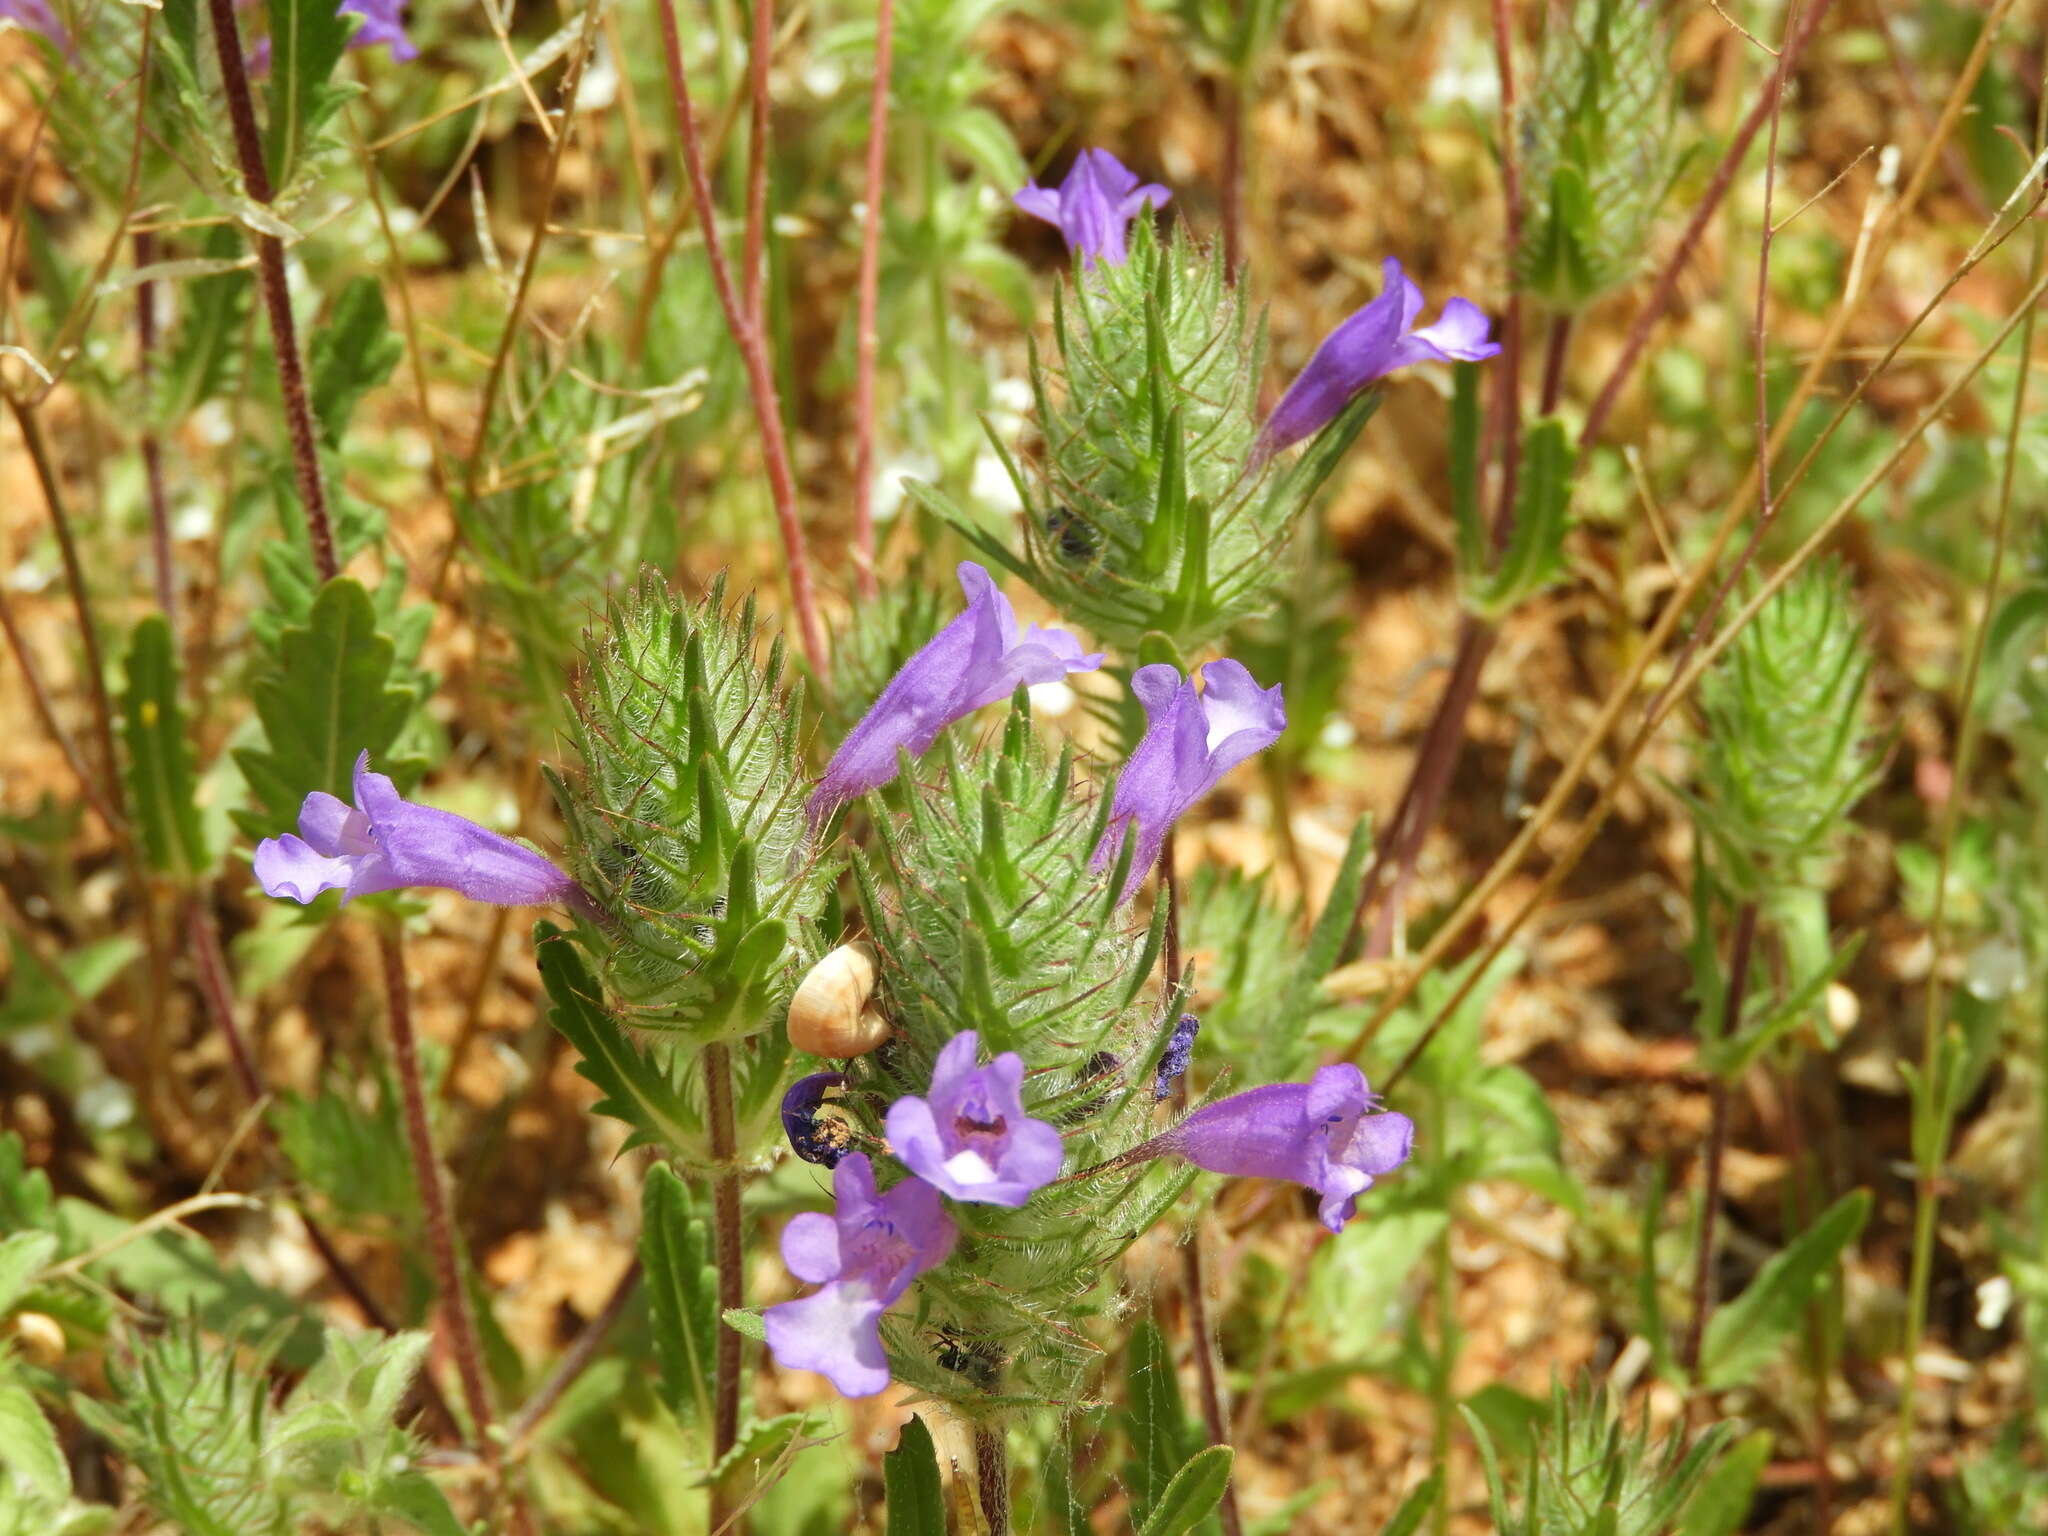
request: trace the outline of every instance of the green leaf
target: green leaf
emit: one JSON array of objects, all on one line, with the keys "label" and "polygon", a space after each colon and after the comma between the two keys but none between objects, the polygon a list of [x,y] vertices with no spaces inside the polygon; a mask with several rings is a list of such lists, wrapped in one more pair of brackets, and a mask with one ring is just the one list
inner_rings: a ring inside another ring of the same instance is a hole
[{"label": "green leaf", "polygon": [[386,756],[416,706],[414,690],[389,685],[396,651],[390,638],[377,632],[371,598],[358,582],[339,576],[321,589],[304,628],[288,628],[280,635],[274,665],[252,685],[252,698],[266,737],[265,749],[237,749],[235,756],[259,810],[236,812],[237,825],[253,839],[293,829],[306,794],[320,790],[352,802],[352,770],[359,754],[368,751],[374,767],[405,786],[418,773],[417,763],[391,760]]},{"label": "green leaf", "polygon": [[535,949],[543,983],[552,1004],[548,1021],[576,1047],[580,1058],[576,1070],[605,1094],[593,1108],[622,1121],[632,1128],[626,1147],[649,1145],[674,1149],[692,1145],[698,1133],[698,1119],[670,1075],[638,1048],[602,1003],[600,990],[571,942],[556,925],[542,921],[535,928]]},{"label": "green leaf", "polygon": [[385,382],[403,355],[403,342],[391,331],[380,284],[370,276],[357,276],[342,290],[324,324],[316,330],[309,347],[310,397],[322,439],[329,448],[338,449],[355,408],[365,394]]},{"label": "green leaf", "polygon": [[330,0],[268,0],[269,35],[273,57],[266,104],[270,139],[267,158],[274,188],[281,192],[289,185],[299,162],[313,138],[353,90],[335,85],[331,78],[358,20],[341,12]]},{"label": "green leaf", "polygon": [[1228,1488],[1234,1454],[1230,1446],[1219,1445],[1203,1449],[1185,1462],[1169,1483],[1142,1529],[1142,1536],[1184,1536],[1216,1509]]},{"label": "green leaf", "polygon": [[1453,368],[1453,388],[1448,435],[1448,471],[1455,528],[1457,564],[1462,578],[1473,583],[1483,580],[1492,542],[1480,506],[1480,433],[1479,366],[1475,363],[1456,363]]},{"label": "green leaf", "polygon": [[659,1164],[650,1171],[643,1188],[640,1252],[645,1270],[650,1321],[663,1398],[679,1419],[693,1418],[700,1425],[710,1424],[718,1310],[716,1273],[706,1223],[693,1212],[689,1190],[671,1168]]},{"label": "green leaf", "polygon": [[886,1536],[946,1536],[947,1528],[944,1497],[933,1439],[921,1418],[914,1415],[902,1428],[897,1448],[885,1457]]},{"label": "green leaf", "polygon": [[1867,1190],[1855,1191],[1836,1202],[1793,1242],[1764,1265],[1746,1291],[1711,1316],[1702,1341],[1699,1383],[1708,1390],[1719,1390],[1746,1380],[1767,1364],[1798,1323],[1802,1311],[1846,1247],[1858,1238],[1870,1211],[1871,1197]]},{"label": "green leaf", "polygon": [[58,1247],[56,1235],[43,1231],[13,1232],[0,1241],[0,1318],[4,1318],[28,1289],[33,1280],[50,1262]]},{"label": "green leaf", "polygon": [[1677,1536],[1734,1536],[1746,1526],[1761,1475],[1772,1451],[1772,1436],[1768,1430],[1756,1430],[1735,1445],[1704,1478],[1687,1509]]},{"label": "green leaf", "polygon": [[144,617],[135,627],[125,664],[127,688],[123,698],[123,734],[127,750],[126,777],[130,810],[137,824],[147,861],[154,870],[190,880],[204,873],[213,862],[204,838],[197,801],[194,762],[180,697],[178,667],[170,625],[161,614]]},{"label": "green leaf", "polygon": [[1427,1479],[1410,1493],[1387,1526],[1382,1531],[1381,1536],[1412,1536],[1441,1495],[1444,1478],[1444,1469],[1438,1466]]},{"label": "green leaf", "polygon": [[68,1499],[72,1487],[68,1464],[54,1430],[41,1411],[27,1387],[13,1381],[0,1381],[0,1469],[52,1502]]},{"label": "green leaf", "polygon": [[[248,270],[213,271],[178,285],[178,326],[160,372],[150,410],[159,427],[176,427],[201,403],[224,392],[240,351],[240,343],[254,281]],[[200,254],[208,261],[229,261],[243,253],[243,242],[232,224],[216,224],[209,229]],[[166,0],[165,16],[171,14],[176,0]]]},{"label": "green leaf", "polygon": [[371,1510],[403,1521],[429,1536],[468,1536],[467,1528],[456,1514],[442,1490],[427,1474],[416,1469],[410,1469],[379,1481]]},{"label": "green leaf", "polygon": [[1561,419],[1550,416],[1532,425],[1524,437],[1515,519],[1506,549],[1492,573],[1462,572],[1465,606],[1488,620],[1497,620],[1528,598],[1561,579],[1568,569],[1563,546],[1571,527],[1569,512],[1576,454]]},{"label": "green leaf", "polygon": [[765,1325],[758,1310],[742,1308],[728,1308],[722,1315],[723,1324],[744,1337],[759,1342],[765,1342]]},{"label": "green leaf", "polygon": [[1132,1333],[1127,1353],[1125,1422],[1133,1453],[1124,1468],[1134,1522],[1143,1525],[1159,1507],[1188,1453],[1189,1423],[1174,1366],[1163,1334],[1156,1322],[1147,1317]]},{"label": "green leaf", "polygon": [[4,999],[0,1001],[0,1034],[35,1025],[64,1023],[90,1002],[144,951],[141,942],[129,934],[96,940],[55,958],[52,965],[45,965],[18,934],[9,933],[12,973]]}]

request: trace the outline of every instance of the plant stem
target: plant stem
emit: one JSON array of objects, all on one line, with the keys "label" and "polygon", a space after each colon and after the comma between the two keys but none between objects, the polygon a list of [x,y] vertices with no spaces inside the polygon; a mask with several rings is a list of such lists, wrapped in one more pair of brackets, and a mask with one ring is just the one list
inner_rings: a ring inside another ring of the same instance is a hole
[{"label": "plant stem", "polygon": [[1219,113],[1223,136],[1221,172],[1219,186],[1220,217],[1226,282],[1235,287],[1245,260],[1245,123],[1246,81],[1236,70],[1228,70],[1218,80]]},{"label": "plant stem", "polygon": [[[1196,1364],[1202,1414],[1208,1442],[1212,1445],[1230,1445],[1230,1419],[1224,1406],[1216,1344],[1208,1317],[1202,1229],[1199,1222],[1179,1246],[1191,1348]],[[1169,828],[1162,847],[1160,870],[1161,898],[1168,903],[1164,948],[1165,962],[1163,1024],[1171,1028],[1171,1013],[1182,975],[1181,894],[1176,865],[1176,833]],[[1226,1483],[1218,1511],[1226,1536],[1241,1536],[1242,1527],[1233,1478]],[[1184,1070],[1174,1083],[1173,1102],[1176,1114],[1184,1114],[1190,1097],[1189,1073]]]},{"label": "plant stem", "polygon": [[[252,1106],[263,1103],[269,1093],[236,1012],[214,917],[203,895],[194,893],[187,905],[187,938],[202,1001],[211,1020],[225,1040],[239,1085]],[[372,1326],[390,1335],[398,1326],[342,1257],[326,1231],[311,1214],[301,1209],[300,1216],[308,1238],[332,1278]],[[421,1372],[417,1387],[436,1415],[452,1433],[460,1435],[459,1424],[430,1373]],[[262,1123],[266,1134],[274,1137],[267,1119]]]},{"label": "plant stem", "polygon": [[[659,0],[667,75],[681,143],[681,152],[720,305],[743,362],[762,442],[767,477],[788,564],[792,604],[797,617],[799,640],[817,687],[824,688],[828,680],[824,634],[816,606],[805,539],[797,507],[795,480],[781,415],[780,402],[762,331],[741,305],[717,231],[716,212],[683,61],[675,0]],[[210,0],[216,6],[230,4],[232,0]]]},{"label": "plant stem", "polygon": [[[1991,561],[1955,708],[1958,723],[1951,789],[1942,806],[1939,840],[1940,855],[1929,926],[1930,958],[1923,1028],[1921,1073],[1915,1094],[1914,1119],[1928,1114],[1932,1133],[1915,1150],[1915,1216],[1891,1501],[1894,1529],[1903,1536],[1910,1526],[1912,1451],[1919,1354],[1925,1327],[1939,1199],[1938,1175],[1953,1117],[1944,1102],[1947,1087],[1939,1081],[1945,1008],[1942,974],[1947,935],[1947,893],[1952,854],[1978,732],[1975,699],[1992,621],[1997,614],[2011,526],[2016,466],[2030,380],[2037,308],[2030,303],[2020,328],[2017,373],[2005,441]],[[2029,269],[2030,289],[2040,289],[2048,247],[2038,221],[2034,226]],[[2048,143],[2048,95],[2037,108],[2035,155]]]},{"label": "plant stem", "polygon": [[[102,773],[101,789],[108,807],[121,805],[119,759],[115,746],[112,703],[106,687],[106,670],[82,563],[57,473],[32,407],[11,396],[8,402],[28,450],[49,512],[78,629],[88,692],[92,705]],[[126,836],[125,821],[117,814],[110,823]],[[26,658],[25,648],[16,655]]]},{"label": "plant stem", "polygon": [[1522,236],[1522,205],[1511,8],[1513,0],[1491,0],[1492,33],[1499,86],[1501,118],[1499,135],[1504,216],[1504,245],[1509,257],[1509,295],[1504,313],[1496,388],[1496,427],[1500,465],[1493,533],[1496,550],[1504,549],[1511,529],[1517,489],[1520,448],[1520,394],[1523,306],[1513,275]]},{"label": "plant stem", "polygon": [[879,595],[873,510],[879,267],[882,200],[885,192],[887,124],[892,67],[894,0],[878,0],[876,46],[865,173],[857,327],[857,366],[855,386],[854,563],[860,596],[871,601]]},{"label": "plant stem", "polygon": [[433,1141],[413,1020],[401,938],[394,921],[379,923],[378,939],[383,966],[394,1067],[399,1081],[405,1127],[420,1196],[430,1260],[434,1267],[447,1339],[455,1359],[474,1435],[487,1456],[496,1458],[490,1433],[493,1417],[481,1350],[458,1255],[442,1170]]},{"label": "plant stem", "polygon": [[[140,447],[144,465],[148,509],[151,523],[154,578],[159,609],[176,632],[176,585],[169,514],[163,469],[161,440],[151,420],[153,413],[149,393],[157,341],[156,291],[153,279],[136,284],[137,374],[144,400]],[[144,230],[132,236],[136,267],[145,269],[155,260],[154,235]]]},{"label": "plant stem", "polygon": [[770,128],[770,65],[774,42],[775,16],[773,0],[753,0],[751,7],[752,29],[749,48],[749,128],[746,167],[742,273],[744,311],[757,333],[766,333],[767,154]]},{"label": "plant stem", "polygon": [[975,1464],[983,1515],[990,1536],[1008,1536],[1010,1528],[1010,1511],[1008,1461],[1005,1435],[1001,1429],[978,1424],[974,1428]]},{"label": "plant stem", "polygon": [[[737,1442],[741,1390],[742,1338],[722,1320],[726,1312],[744,1306],[743,1264],[744,1252],[730,1047],[721,1041],[706,1046],[701,1054],[713,1165],[711,1170],[719,1317],[716,1338],[713,1417],[714,1465],[723,1460]],[[724,1490],[716,1480],[710,1488],[712,1531],[736,1530],[738,1517],[730,1511]]]},{"label": "plant stem", "polygon": [[[303,366],[291,309],[281,240],[268,232],[250,231],[258,263],[258,277],[273,343],[297,491],[305,515],[317,576],[323,584],[338,575],[337,555]],[[254,202],[268,207],[275,199],[256,118],[232,0],[207,0],[237,157],[246,191]]]},{"label": "plant stem", "polygon": [[539,1388],[506,1425],[506,1460],[515,1460],[525,1453],[528,1441],[581,1373],[594,1361],[609,1334],[626,1311],[643,1277],[642,1261],[636,1256],[624,1272],[597,1316],[591,1319]]},{"label": "plant stem", "polygon": [[[1692,1313],[1680,1356],[1687,1373],[1697,1375],[1705,1326],[1714,1302],[1715,1231],[1722,1197],[1723,1168],[1728,1128],[1730,1086],[1726,1076],[1716,1070],[1712,1079],[1710,1125],[1706,1147],[1702,1210],[1694,1276]],[[1759,909],[1754,900],[1743,903],[1738,915],[1731,946],[1719,1041],[1731,1040],[1738,1029],[1751,966]]]},{"label": "plant stem", "polygon": [[84,801],[116,838],[125,836],[125,821],[109,800],[83,758],[77,743],[56,715],[53,701],[20,627],[4,584],[0,584],[0,627],[24,679],[32,705],[45,730],[58,747],[79,786]]},{"label": "plant stem", "polygon": [[1554,412],[1560,404],[1574,316],[1571,311],[1560,311],[1552,317],[1546,341],[1545,361],[1539,403],[1539,414],[1546,416]]},{"label": "plant stem", "polygon": [[[1432,1527],[1437,1536],[1448,1536],[1451,1511],[1451,1496],[1448,1471],[1457,1401],[1451,1385],[1463,1340],[1456,1318],[1456,1278],[1451,1249],[1451,1211],[1447,1200],[1445,1223],[1432,1247],[1432,1278],[1438,1334],[1438,1352],[1432,1375],[1433,1456],[1436,1467],[1443,1470],[1445,1484],[1432,1509]],[[1448,1115],[1443,1092],[1431,1091],[1428,1107],[1432,1124],[1432,1141],[1439,1149],[1446,1145]]]}]

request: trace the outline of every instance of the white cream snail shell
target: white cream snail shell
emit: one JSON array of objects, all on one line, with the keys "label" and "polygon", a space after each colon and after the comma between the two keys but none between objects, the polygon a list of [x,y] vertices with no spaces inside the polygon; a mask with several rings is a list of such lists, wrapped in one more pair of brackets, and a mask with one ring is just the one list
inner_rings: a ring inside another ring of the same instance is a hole
[{"label": "white cream snail shell", "polygon": [[792,1045],[815,1056],[843,1059],[866,1054],[881,1045],[891,1032],[888,1022],[869,1002],[877,980],[876,955],[870,944],[856,943],[840,946],[825,956],[803,979],[792,998],[787,1019],[787,1035]]}]

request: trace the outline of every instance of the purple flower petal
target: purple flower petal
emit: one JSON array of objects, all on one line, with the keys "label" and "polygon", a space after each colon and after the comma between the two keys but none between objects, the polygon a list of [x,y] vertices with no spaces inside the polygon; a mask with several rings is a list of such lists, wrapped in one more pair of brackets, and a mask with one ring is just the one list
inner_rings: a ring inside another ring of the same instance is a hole
[{"label": "purple flower petal", "polygon": [[1018,686],[1048,682],[1101,665],[1102,653],[1083,654],[1078,641],[1065,631],[1032,626],[1020,635],[1010,603],[982,566],[964,561],[957,571],[968,606],[900,669],[833,757],[807,808],[814,827],[841,803],[887,783],[897,772],[899,750],[920,756],[947,725],[1014,692]]},{"label": "purple flower petal", "polygon": [[1374,1112],[1377,1104],[1357,1066],[1342,1062],[1320,1069],[1308,1083],[1280,1084],[1253,1089],[1203,1106],[1160,1139],[1162,1147],[1205,1169],[1231,1175],[1276,1178],[1301,1184],[1319,1193],[1319,1217],[1335,1232],[1354,1214],[1356,1196],[1406,1161],[1412,1148],[1413,1124],[1404,1114]]},{"label": "purple flower petal", "polygon": [[1139,183],[1139,178],[1106,150],[1083,149],[1057,190],[1029,184],[1012,199],[1021,210],[1058,226],[1071,251],[1079,251],[1088,267],[1100,261],[1119,266],[1127,259],[1128,225],[1148,207],[1164,208],[1172,195],[1163,185]]},{"label": "purple flower petal", "polygon": [[354,773],[355,808],[323,792],[310,793],[301,809],[300,836],[265,839],[256,850],[253,869],[267,894],[307,902],[326,889],[345,889],[344,902],[372,892],[409,887],[452,888],[473,899],[509,906],[573,902],[581,895],[573,880],[542,855],[453,813],[405,802],[387,776],[371,772],[367,750],[359,756]]},{"label": "purple flower petal", "polygon": [[783,1257],[798,1278],[822,1286],[816,1294],[769,1308],[763,1316],[768,1345],[780,1366],[824,1373],[845,1396],[865,1396],[884,1389],[890,1379],[879,1335],[879,1319],[917,1275],[945,1261],[958,1235],[935,1190],[913,1179],[878,1197],[869,1158],[857,1153],[843,1158],[834,1172],[835,1213],[806,1213],[791,1220],[783,1235]]},{"label": "purple flower petal", "polygon": [[71,40],[48,0],[0,0],[0,23],[10,23],[43,38],[67,57],[76,53]]},{"label": "purple flower petal", "polygon": [[1096,869],[1112,865],[1133,822],[1137,841],[1122,899],[1130,900],[1157,859],[1169,828],[1233,767],[1275,742],[1286,727],[1282,687],[1262,689],[1242,664],[1224,658],[1202,668],[1204,691],[1168,664],[1154,664],[1138,669],[1131,686],[1147,713],[1147,730],[1116,782],[1109,825],[1090,861]]},{"label": "purple flower petal", "polygon": [[388,43],[393,60],[402,62],[417,58],[418,49],[404,32],[401,17],[404,0],[341,0],[338,8],[339,14],[360,16],[362,20],[348,43],[351,48],[364,48]]},{"label": "purple flower petal", "polygon": [[1481,361],[1498,353],[1501,347],[1488,339],[1489,325],[1483,312],[1464,298],[1452,298],[1435,324],[1418,330],[1413,326],[1423,307],[1423,296],[1395,258],[1385,260],[1383,292],[1341,323],[1321,344],[1270,414],[1254,453],[1261,459],[1314,435],[1338,415],[1356,394],[1397,368],[1425,360]]},{"label": "purple flower petal", "polygon": [[928,1097],[905,1096],[889,1107],[885,1130],[896,1158],[930,1186],[959,1201],[1022,1207],[1034,1192],[1057,1177],[1064,1157],[1064,1145],[1056,1127],[1026,1115],[1021,1098],[1024,1062],[1015,1052],[1002,1053],[986,1067],[977,1067],[978,1034],[966,1030],[947,1043],[935,1063]]}]

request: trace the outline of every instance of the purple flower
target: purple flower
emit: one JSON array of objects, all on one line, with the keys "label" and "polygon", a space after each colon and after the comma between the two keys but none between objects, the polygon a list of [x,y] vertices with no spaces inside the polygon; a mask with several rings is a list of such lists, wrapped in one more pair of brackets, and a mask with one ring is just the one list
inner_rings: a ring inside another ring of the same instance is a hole
[{"label": "purple flower", "polygon": [[1396,1112],[1380,1112],[1361,1071],[1349,1062],[1322,1067],[1308,1083],[1286,1083],[1257,1088],[1206,1105],[1157,1140],[1160,1151],[1174,1153],[1203,1169],[1228,1175],[1276,1178],[1304,1185],[1321,1195],[1320,1217],[1329,1230],[1339,1231],[1354,1212],[1356,1196],[1409,1158],[1414,1130],[1412,1120]]},{"label": "purple flower", "polygon": [[814,826],[841,803],[887,783],[897,772],[899,749],[921,755],[947,725],[1014,692],[1018,686],[1048,682],[1098,667],[1103,654],[1083,654],[1079,642],[1064,630],[1031,626],[1020,635],[1011,605],[982,566],[963,561],[957,571],[968,602],[966,609],[905,663],[835,754],[807,808]]},{"label": "purple flower", "polygon": [[383,44],[389,44],[392,60],[407,61],[418,57],[418,49],[404,32],[400,17],[405,0],[339,0],[338,13],[345,15],[353,14],[363,19],[348,43],[351,48],[365,48]]},{"label": "purple flower", "polygon": [[825,1101],[825,1092],[834,1087],[843,1087],[847,1081],[845,1074],[838,1072],[819,1072],[800,1079],[785,1093],[780,1112],[786,1137],[793,1151],[803,1160],[833,1169],[845,1155],[848,1138],[843,1124],[835,1121],[819,1121],[818,1111]]},{"label": "purple flower", "polygon": [[1385,260],[1383,293],[1342,322],[1323,342],[1273,410],[1260,436],[1255,454],[1262,458],[1314,435],[1339,414],[1354,395],[1393,370],[1424,360],[1480,361],[1498,354],[1500,346],[1488,338],[1489,324],[1482,310],[1463,298],[1451,298],[1433,326],[1414,328],[1425,303],[1420,288],[1406,277],[1398,260]]},{"label": "purple flower", "polygon": [[1238,763],[1270,746],[1284,731],[1286,718],[1281,686],[1262,690],[1244,665],[1226,658],[1204,666],[1205,692],[1167,663],[1138,668],[1131,685],[1148,714],[1147,731],[1117,780],[1108,827],[1090,862],[1098,869],[1114,863],[1131,822],[1137,823],[1136,847],[1123,897],[1128,900],[1156,861],[1171,825]]},{"label": "purple flower", "polygon": [[1191,1014],[1182,1014],[1174,1026],[1158,1066],[1155,1079],[1154,1098],[1155,1103],[1165,1100],[1172,1094],[1175,1084],[1186,1072],[1191,1060],[1194,1043],[1200,1029],[1199,1017]]},{"label": "purple flower", "polygon": [[262,840],[254,854],[254,871],[266,894],[308,903],[328,889],[344,890],[344,902],[361,895],[406,887],[442,887],[456,890],[472,899],[508,906],[581,902],[582,894],[573,880],[542,855],[453,813],[404,801],[390,778],[370,771],[368,751],[362,752],[354,768],[354,808],[324,791],[307,794],[301,809],[298,834]]},{"label": "purple flower", "polygon": [[919,1274],[945,1261],[957,1235],[936,1190],[915,1179],[907,1180],[878,1198],[870,1159],[858,1152],[841,1159],[834,1172],[835,1213],[799,1213],[783,1229],[781,1253],[796,1278],[822,1286],[815,1294],[768,1308],[763,1315],[768,1346],[781,1367],[822,1372],[847,1397],[865,1396],[881,1391],[891,1380],[877,1325],[881,1316]]},{"label": "purple flower", "polygon": [[10,23],[42,37],[60,52],[70,56],[74,50],[65,29],[48,0],[0,0],[0,23]]},{"label": "purple flower", "polygon": [[1059,227],[1071,251],[1082,252],[1085,264],[1092,267],[1098,259],[1119,266],[1125,261],[1128,226],[1148,204],[1155,208],[1164,207],[1172,194],[1160,184],[1139,184],[1138,177],[1106,150],[1083,149],[1057,190],[1031,183],[1014,195],[1014,203],[1022,210]]},{"label": "purple flower", "polygon": [[1032,1193],[1058,1176],[1065,1151],[1061,1137],[1054,1125],[1026,1116],[1020,1097],[1025,1066],[1014,1051],[1000,1054],[986,1067],[977,1067],[978,1033],[969,1029],[953,1037],[936,1058],[928,1099],[909,1095],[891,1104],[884,1127],[895,1156],[922,1180],[957,1200],[1013,1207],[1025,1205]]}]

